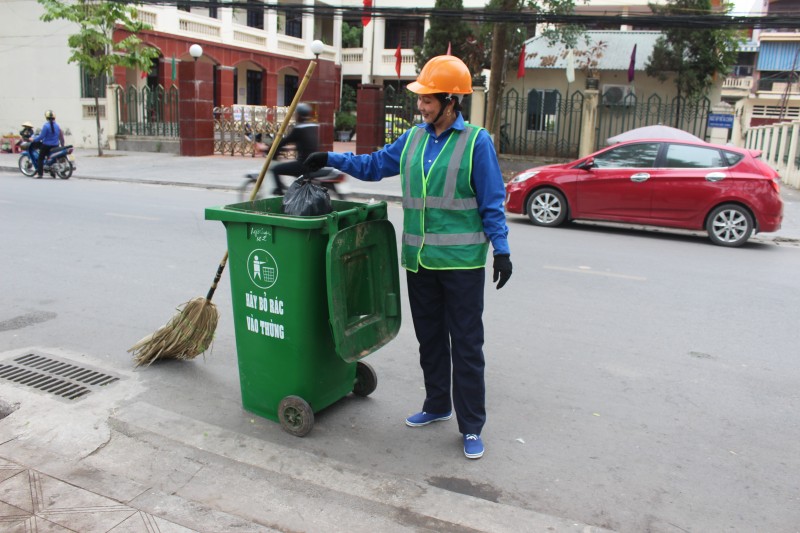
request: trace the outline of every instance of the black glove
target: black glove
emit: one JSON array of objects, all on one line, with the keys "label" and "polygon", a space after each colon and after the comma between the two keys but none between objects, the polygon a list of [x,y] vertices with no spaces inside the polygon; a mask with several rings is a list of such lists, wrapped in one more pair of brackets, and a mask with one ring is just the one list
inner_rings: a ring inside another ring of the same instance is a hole
[{"label": "black glove", "polygon": [[496,288],[499,289],[504,286],[511,276],[512,272],[512,265],[509,254],[499,254],[494,256],[493,271],[494,269],[493,282],[498,282]]},{"label": "black glove", "polygon": [[326,166],[327,166],[328,156],[328,152],[314,152],[307,157],[303,163],[308,173],[314,172]]}]

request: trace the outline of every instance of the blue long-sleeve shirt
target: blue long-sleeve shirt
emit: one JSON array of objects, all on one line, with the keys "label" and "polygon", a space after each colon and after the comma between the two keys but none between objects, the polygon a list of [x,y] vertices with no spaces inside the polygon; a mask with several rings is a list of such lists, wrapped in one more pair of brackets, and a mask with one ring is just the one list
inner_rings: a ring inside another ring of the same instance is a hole
[{"label": "blue long-sleeve shirt", "polygon": [[[486,130],[480,130],[474,146],[472,173],[471,179],[485,233],[492,244],[494,255],[511,253],[508,242],[508,229],[504,212],[505,188],[504,183],[492,140]],[[327,164],[363,181],[379,181],[385,177],[396,176],[400,174],[400,159],[411,130],[404,132],[395,142],[371,154],[356,155],[352,153],[341,153],[329,152]],[[444,146],[453,130],[461,131],[466,127],[461,113],[450,128],[437,137],[433,125],[419,124],[414,127],[424,128],[428,134],[424,154],[424,167],[426,174]]]},{"label": "blue long-sleeve shirt", "polygon": [[33,139],[34,142],[39,141],[46,146],[60,146],[63,141],[63,135],[61,129],[55,121],[47,121],[43,126],[40,132],[40,134]]}]

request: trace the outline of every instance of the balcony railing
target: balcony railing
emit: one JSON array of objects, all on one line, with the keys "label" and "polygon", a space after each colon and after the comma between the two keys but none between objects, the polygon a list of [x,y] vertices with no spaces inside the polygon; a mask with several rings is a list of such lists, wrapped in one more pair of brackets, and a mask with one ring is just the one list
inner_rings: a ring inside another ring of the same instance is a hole
[{"label": "balcony railing", "polygon": [[754,79],[751,77],[728,77],[723,81],[722,90],[733,90],[750,91],[754,84]]}]

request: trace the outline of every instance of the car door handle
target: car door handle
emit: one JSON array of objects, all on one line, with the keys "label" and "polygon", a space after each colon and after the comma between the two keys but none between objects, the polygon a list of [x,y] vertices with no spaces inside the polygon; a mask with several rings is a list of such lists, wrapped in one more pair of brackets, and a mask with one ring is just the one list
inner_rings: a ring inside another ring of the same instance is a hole
[{"label": "car door handle", "polygon": [[631,180],[638,183],[644,182],[648,180],[651,174],[644,172],[641,173],[639,173],[633,174],[630,178]]},{"label": "car door handle", "polygon": [[706,181],[715,182],[725,179],[726,175],[722,172],[711,172],[705,176]]}]

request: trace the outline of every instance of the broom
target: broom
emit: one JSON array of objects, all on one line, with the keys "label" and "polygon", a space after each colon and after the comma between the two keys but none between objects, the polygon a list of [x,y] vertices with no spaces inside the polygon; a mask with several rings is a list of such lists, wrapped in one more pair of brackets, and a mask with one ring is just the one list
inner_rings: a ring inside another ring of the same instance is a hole
[{"label": "broom", "polygon": [[[226,265],[228,258],[227,250],[219,264],[213,283],[205,297],[194,298],[178,307],[178,312],[168,322],[153,333],[141,339],[128,350],[134,357],[136,367],[143,365],[148,366],[158,359],[169,359],[189,360],[206,351],[210,346],[217,326],[219,315],[217,308],[211,301]],[[311,61],[303,79],[270,148],[250,197],[250,201],[255,200],[270,164],[298,103],[304,92],[316,65],[316,61]]]}]

